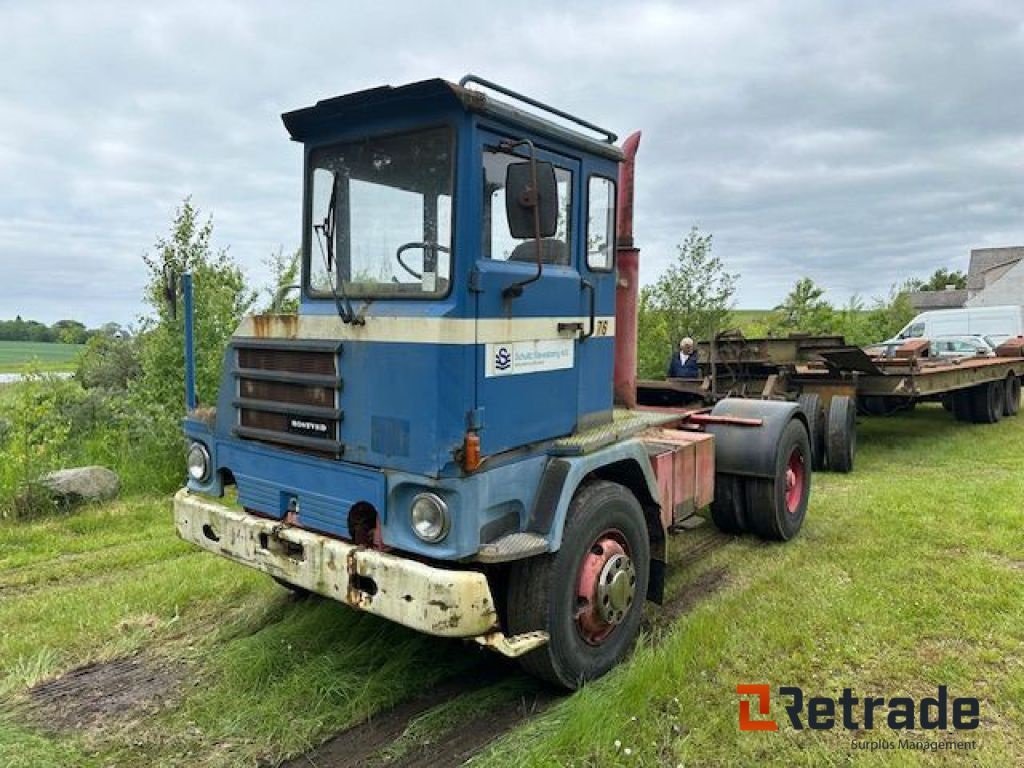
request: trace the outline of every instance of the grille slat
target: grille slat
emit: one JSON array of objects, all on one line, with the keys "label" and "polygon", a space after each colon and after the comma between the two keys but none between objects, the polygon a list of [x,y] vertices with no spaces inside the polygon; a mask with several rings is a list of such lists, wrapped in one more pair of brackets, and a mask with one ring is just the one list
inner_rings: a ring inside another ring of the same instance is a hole
[{"label": "grille slat", "polygon": [[319,407],[335,407],[336,387],[317,386],[282,382],[272,382],[249,379],[244,377],[239,379],[239,396],[245,399],[260,400]]},{"label": "grille slat", "polygon": [[336,348],[310,348],[307,341],[301,348],[290,348],[280,340],[269,341],[265,347],[250,341],[235,348],[235,373],[238,383],[237,397],[234,402],[238,417],[235,434],[239,437],[318,456],[336,458],[343,453],[344,447],[340,440],[340,423],[342,415],[337,404],[341,383],[337,368],[338,352]]},{"label": "grille slat", "polygon": [[336,374],[333,354],[315,350],[291,350],[248,348],[239,348],[238,353],[238,364],[240,368],[246,368],[308,374],[331,375]]}]

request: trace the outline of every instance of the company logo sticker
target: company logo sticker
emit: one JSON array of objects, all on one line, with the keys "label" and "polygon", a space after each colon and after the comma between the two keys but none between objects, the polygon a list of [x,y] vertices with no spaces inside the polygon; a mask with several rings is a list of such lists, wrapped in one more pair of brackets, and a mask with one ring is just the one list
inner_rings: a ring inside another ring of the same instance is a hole
[{"label": "company logo sticker", "polygon": [[504,346],[500,346],[494,356],[494,368],[499,371],[507,371],[512,365],[512,355],[508,347]]},{"label": "company logo sticker", "polygon": [[571,339],[546,339],[528,341],[487,344],[485,348],[485,377],[492,377],[571,369],[574,365],[575,342]]}]

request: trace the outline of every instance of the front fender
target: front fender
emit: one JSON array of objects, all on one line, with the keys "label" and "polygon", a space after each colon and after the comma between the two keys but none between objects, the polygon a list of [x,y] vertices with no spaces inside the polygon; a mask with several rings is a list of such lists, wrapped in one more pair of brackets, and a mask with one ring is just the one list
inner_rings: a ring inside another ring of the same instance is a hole
[{"label": "front fender", "polygon": [[594,452],[579,456],[551,458],[545,470],[527,525],[528,531],[547,537],[549,551],[556,551],[561,547],[562,536],[569,505],[579,486],[587,476],[605,467],[621,463],[635,464],[643,480],[649,499],[641,499],[641,503],[659,504],[660,496],[657,484],[644,442],[634,439],[619,442]]}]

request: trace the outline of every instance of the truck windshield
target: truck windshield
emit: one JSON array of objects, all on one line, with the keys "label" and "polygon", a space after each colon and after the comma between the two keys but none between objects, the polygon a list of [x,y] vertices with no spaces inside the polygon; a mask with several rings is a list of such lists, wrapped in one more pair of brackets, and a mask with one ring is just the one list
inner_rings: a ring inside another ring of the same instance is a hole
[{"label": "truck windshield", "polygon": [[310,154],[306,252],[308,291],[328,298],[338,291],[352,298],[434,297],[446,294],[451,280],[452,154],[452,133],[448,128],[436,128],[330,145],[315,150]]}]

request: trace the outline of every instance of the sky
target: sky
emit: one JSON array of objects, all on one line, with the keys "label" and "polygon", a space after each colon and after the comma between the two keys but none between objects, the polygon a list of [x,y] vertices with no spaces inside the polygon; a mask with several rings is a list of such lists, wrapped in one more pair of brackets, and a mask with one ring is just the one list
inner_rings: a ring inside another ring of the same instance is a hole
[{"label": "sky", "polygon": [[737,306],[760,309],[777,305],[800,276],[815,279],[834,303],[886,295],[893,284],[943,268],[966,270],[970,248],[1024,244],[1024,2],[648,2],[388,3],[314,2],[77,2],[0,0],[0,317],[133,324],[146,309],[140,299],[147,275],[142,258],[168,230],[174,211],[186,195],[214,224],[214,244],[226,247],[256,285],[269,280],[266,260],[279,249],[292,252],[300,241],[301,147],[288,139],[279,114],[328,97],[378,85],[478,73],[625,135],[644,130],[637,166],[636,237],[641,249],[641,281],[653,282],[675,256],[677,245],[693,225],[713,235],[714,252],[738,278]]}]

